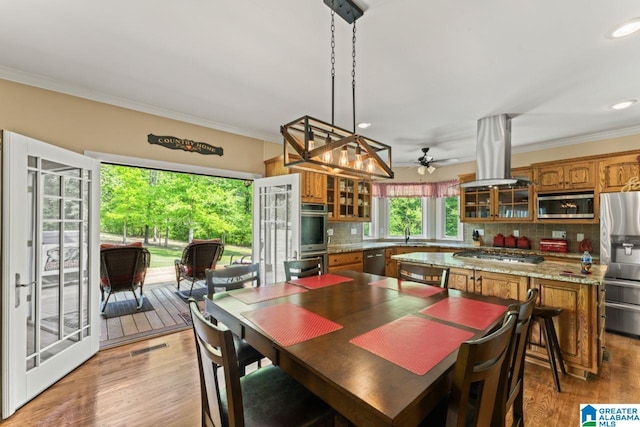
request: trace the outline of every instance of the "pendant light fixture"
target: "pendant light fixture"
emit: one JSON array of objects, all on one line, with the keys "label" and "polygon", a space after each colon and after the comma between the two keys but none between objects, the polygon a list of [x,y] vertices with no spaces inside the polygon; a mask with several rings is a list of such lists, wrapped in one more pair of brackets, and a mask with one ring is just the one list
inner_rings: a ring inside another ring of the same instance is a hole
[{"label": "pendant light fixture", "polygon": [[[331,100],[331,112],[332,116],[330,124],[307,115],[282,126],[281,130],[284,140],[284,166],[302,170],[307,170],[332,175],[355,178],[393,178],[394,174],[391,168],[391,147],[356,133],[355,95],[356,21],[365,13],[350,0],[323,0],[331,10],[331,79],[332,83]],[[336,13],[348,23],[353,25],[352,50],[352,95],[353,129],[352,132],[334,125],[335,79],[335,24],[334,17]]]}]

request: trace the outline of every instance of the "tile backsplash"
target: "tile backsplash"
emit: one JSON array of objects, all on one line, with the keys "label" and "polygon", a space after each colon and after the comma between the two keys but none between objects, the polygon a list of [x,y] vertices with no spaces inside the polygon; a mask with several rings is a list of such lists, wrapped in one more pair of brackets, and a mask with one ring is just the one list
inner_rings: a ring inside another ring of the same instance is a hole
[{"label": "tile backsplash", "polygon": [[[330,244],[332,245],[353,244],[362,243],[363,223],[353,222],[329,222],[327,228],[328,230],[333,229],[333,236],[330,236]],[[352,234],[352,229],[356,230],[356,234]]]},{"label": "tile backsplash", "polygon": [[582,233],[586,239],[591,240],[594,254],[599,254],[600,247],[599,228],[599,224],[551,224],[529,223],[510,224],[496,223],[464,223],[464,243],[473,243],[472,234],[475,229],[484,229],[484,234],[483,239],[484,245],[491,246],[493,241],[493,237],[499,233],[505,236],[513,234],[514,230],[519,230],[519,236],[525,236],[530,240],[532,249],[539,249],[539,243],[541,238],[552,238],[552,231],[565,231],[569,252],[579,252],[578,246],[580,242],[577,238],[577,234]]}]

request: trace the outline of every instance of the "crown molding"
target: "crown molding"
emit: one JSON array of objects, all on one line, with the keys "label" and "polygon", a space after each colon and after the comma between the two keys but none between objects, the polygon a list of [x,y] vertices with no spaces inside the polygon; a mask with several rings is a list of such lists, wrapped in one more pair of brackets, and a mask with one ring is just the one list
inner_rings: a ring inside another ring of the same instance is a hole
[{"label": "crown molding", "polygon": [[84,87],[63,82],[43,76],[20,71],[6,67],[0,66],[0,78],[10,81],[85,99],[124,108],[165,118],[171,119],[204,127],[269,142],[282,143],[282,140],[274,140],[273,136],[238,128],[203,118],[148,104],[110,95]]}]

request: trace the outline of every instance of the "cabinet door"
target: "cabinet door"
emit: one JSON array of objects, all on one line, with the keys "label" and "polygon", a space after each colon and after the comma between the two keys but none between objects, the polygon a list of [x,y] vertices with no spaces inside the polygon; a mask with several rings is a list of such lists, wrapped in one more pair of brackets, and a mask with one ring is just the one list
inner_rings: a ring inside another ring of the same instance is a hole
[{"label": "cabinet door", "polygon": [[596,178],[595,169],[595,161],[587,161],[585,162],[578,162],[564,167],[565,184],[565,189],[595,189]]},{"label": "cabinet door", "polygon": [[301,201],[307,203],[318,203],[322,204],[327,202],[327,187],[326,183],[327,177],[323,174],[313,172],[303,171],[301,174]]},{"label": "cabinet door", "polygon": [[337,254],[333,254],[328,256],[328,272],[331,273],[344,270],[351,270],[361,272],[363,271],[363,251],[355,251],[357,252],[352,252]]},{"label": "cabinet door", "polygon": [[474,278],[474,270],[455,268],[451,268],[449,272],[448,288],[455,289],[466,292],[475,293]]},{"label": "cabinet door", "polygon": [[511,299],[522,301],[526,300],[526,296],[528,285],[528,278],[523,276],[518,276],[507,274],[477,271],[475,281],[475,292],[484,295],[491,296],[495,296],[500,298]]},{"label": "cabinet door", "polygon": [[[617,156],[601,160],[599,167],[599,182],[600,192],[620,192],[627,183],[633,178],[637,179],[636,184],[640,179],[640,152],[632,154]],[[637,190],[637,188],[631,188],[631,190]]]},{"label": "cabinet door", "polygon": [[[598,366],[592,366],[590,359],[590,349],[596,345],[590,343],[590,333],[595,342],[597,335],[597,330],[590,331],[590,323],[592,315],[589,303],[592,289],[598,290],[596,286],[542,279],[532,279],[532,287],[538,287],[540,305],[561,308],[563,313],[554,318],[554,322],[561,350],[566,363],[582,366],[591,371]],[[544,343],[544,339],[537,323],[532,330],[532,342]],[[530,350],[538,353],[541,357],[546,357],[546,349],[534,347]]]},{"label": "cabinet door", "polygon": [[520,222],[525,221],[531,221],[533,218],[531,206],[531,191],[529,186],[523,187],[494,189],[495,208],[494,220],[511,222],[516,221]]},{"label": "cabinet door", "polygon": [[536,170],[536,181],[538,192],[547,191],[555,191],[564,189],[564,168],[558,164],[557,166],[539,167]]},{"label": "cabinet door", "polygon": [[371,220],[371,181],[358,181],[357,185],[356,210],[358,218],[361,221],[367,222]]},{"label": "cabinet door", "polygon": [[492,219],[493,210],[491,206],[492,193],[489,188],[470,188],[461,192],[461,201],[463,205],[461,211],[461,222],[482,222],[491,221]]},{"label": "cabinet door", "polygon": [[356,198],[357,182],[356,180],[339,177],[336,179],[337,189],[337,219],[339,220],[354,221],[356,215],[355,206],[357,202]]}]

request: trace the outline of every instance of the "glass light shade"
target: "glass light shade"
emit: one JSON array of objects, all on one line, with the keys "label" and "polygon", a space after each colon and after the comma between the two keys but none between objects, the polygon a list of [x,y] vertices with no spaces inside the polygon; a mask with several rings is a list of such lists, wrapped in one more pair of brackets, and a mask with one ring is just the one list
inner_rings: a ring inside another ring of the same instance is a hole
[{"label": "glass light shade", "polygon": [[363,162],[362,157],[361,150],[359,147],[356,149],[355,160],[354,165],[355,169],[362,170],[363,168]]},{"label": "glass light shade", "polygon": [[427,171],[431,174],[437,169],[433,166],[431,165],[427,167]]},{"label": "glass light shade", "polygon": [[375,171],[375,165],[373,159],[369,158],[366,162],[367,163],[366,168],[367,172],[371,173]]},{"label": "glass light shade", "polygon": [[338,162],[339,166],[348,166],[349,162],[348,157],[348,152],[346,147],[345,147],[341,149],[339,160]]},{"label": "glass light shade", "polygon": [[421,166],[423,165],[419,166],[417,170],[418,174],[423,175],[425,174],[425,168],[426,170],[425,166]]}]

